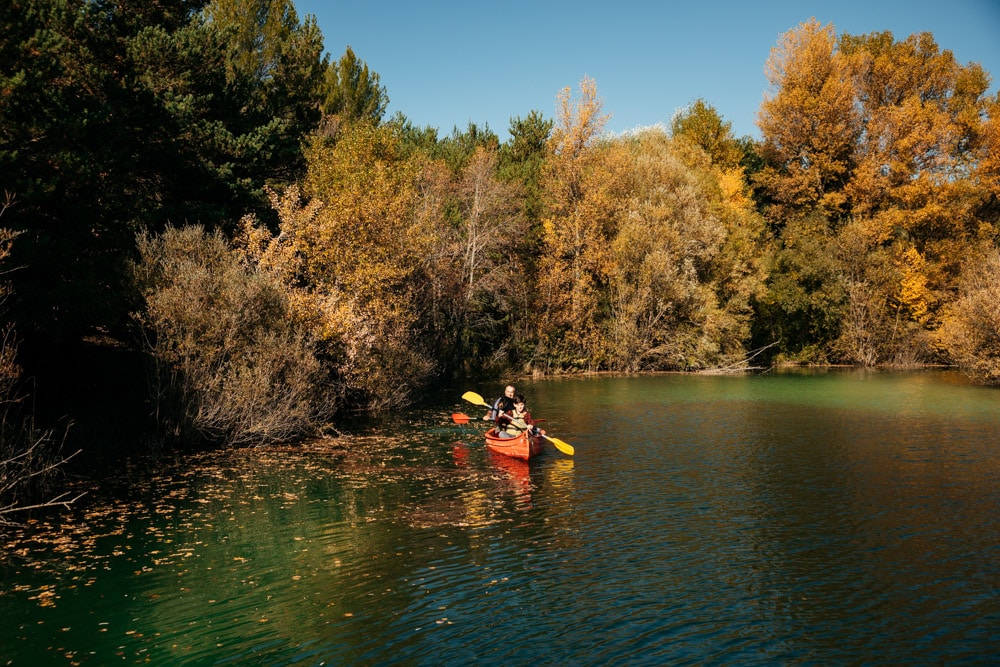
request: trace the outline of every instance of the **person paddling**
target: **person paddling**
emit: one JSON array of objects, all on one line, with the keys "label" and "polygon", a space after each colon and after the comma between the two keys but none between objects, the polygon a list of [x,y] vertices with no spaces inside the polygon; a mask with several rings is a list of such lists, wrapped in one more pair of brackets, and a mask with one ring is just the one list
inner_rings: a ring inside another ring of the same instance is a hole
[{"label": "person paddling", "polygon": [[497,399],[490,410],[483,418],[484,421],[491,421],[495,422],[503,414],[513,409],[516,389],[513,385],[508,384],[505,388],[504,395]]}]

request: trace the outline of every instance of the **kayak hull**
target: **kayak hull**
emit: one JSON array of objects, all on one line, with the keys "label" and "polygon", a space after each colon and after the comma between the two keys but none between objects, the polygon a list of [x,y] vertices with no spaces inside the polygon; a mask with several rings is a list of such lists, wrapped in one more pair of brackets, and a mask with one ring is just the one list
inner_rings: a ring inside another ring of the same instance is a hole
[{"label": "kayak hull", "polygon": [[530,436],[525,432],[514,438],[502,438],[498,436],[495,427],[486,432],[486,444],[489,450],[495,453],[527,461],[541,454],[544,450],[544,438],[540,435]]}]

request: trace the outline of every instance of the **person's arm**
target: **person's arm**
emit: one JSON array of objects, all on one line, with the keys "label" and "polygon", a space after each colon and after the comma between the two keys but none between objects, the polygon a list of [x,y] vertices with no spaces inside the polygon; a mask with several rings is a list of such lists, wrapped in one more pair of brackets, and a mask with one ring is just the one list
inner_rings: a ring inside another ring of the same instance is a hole
[{"label": "person's arm", "polygon": [[539,429],[534,425],[534,421],[530,413],[526,411],[524,417],[524,421],[526,425],[526,429],[532,434],[537,436]]},{"label": "person's arm", "polygon": [[529,417],[527,413],[522,414],[520,417],[516,416],[513,410],[507,414],[511,424],[517,429],[522,431],[526,430],[530,427],[530,423],[527,421]]}]

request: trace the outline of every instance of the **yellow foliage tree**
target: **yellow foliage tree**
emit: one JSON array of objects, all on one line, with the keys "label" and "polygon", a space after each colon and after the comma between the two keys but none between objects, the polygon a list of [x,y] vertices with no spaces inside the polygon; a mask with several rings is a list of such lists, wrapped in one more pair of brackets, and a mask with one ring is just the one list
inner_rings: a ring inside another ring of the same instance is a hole
[{"label": "yellow foliage tree", "polygon": [[710,156],[681,138],[672,140],[658,130],[649,130],[626,142],[630,155],[631,186],[627,209],[612,245],[613,259],[609,285],[610,316],[604,325],[611,352],[610,366],[623,370],[704,368],[740,362],[744,356],[751,316],[750,299],[762,285],[758,240],[763,224],[743,191],[740,172],[714,163]]},{"label": "yellow foliage tree", "polygon": [[280,219],[280,235],[271,239],[251,224],[244,225],[243,245],[249,257],[282,275],[293,295],[291,301],[296,316],[311,323],[343,383],[343,392],[359,394],[371,410],[405,402],[410,392],[431,372],[434,363],[422,344],[420,313],[416,312],[423,260],[433,241],[416,214],[420,162],[404,156],[394,127],[357,123],[344,128],[335,144],[316,136],[306,150],[309,172],[302,188],[308,203],[302,204],[297,188],[271,197]]},{"label": "yellow foliage tree", "polygon": [[305,269],[309,282],[334,286],[361,299],[389,298],[405,287],[417,268],[425,240],[421,237],[414,213],[417,195],[416,184],[420,164],[403,158],[399,139],[392,126],[379,127],[359,122],[342,134],[334,144],[317,137],[305,151],[309,167],[303,190],[307,199],[316,199],[324,203],[322,208],[302,229],[286,230],[294,247],[305,257]]},{"label": "yellow foliage tree", "polygon": [[[994,239],[996,226],[996,140],[989,100],[982,98],[990,79],[978,64],[959,65],[950,51],[939,49],[930,33],[919,33],[897,42],[890,31],[836,39],[832,28],[811,20],[783,36],[768,63],[768,76],[775,89],[762,104],[759,122],[765,142],[761,150],[768,163],[756,180],[772,203],[769,214],[779,233],[778,242],[787,248],[790,221],[811,211],[825,215],[841,267],[827,275],[846,296],[842,312],[824,311],[823,318],[842,322],[837,348],[845,360],[869,364],[905,357],[917,361],[930,352],[926,337],[939,321],[938,313],[959,274],[960,260],[971,246]],[[801,283],[794,273],[772,276],[771,285]],[[791,300],[782,307],[795,310]]]},{"label": "yellow foliage tree", "polygon": [[601,140],[601,133],[609,117],[601,113],[603,102],[598,96],[596,82],[586,77],[581,83],[579,100],[573,100],[568,87],[558,95],[557,119],[548,144],[548,157],[542,179],[548,209],[542,223],[542,252],[538,267],[537,326],[540,361],[550,367],[592,367],[600,365],[603,345],[599,332],[599,311],[602,286],[606,285],[610,258],[609,248],[623,207],[628,159],[620,144]]},{"label": "yellow foliage tree", "polygon": [[857,37],[844,35],[839,45],[851,71],[865,131],[858,145],[858,163],[848,190],[854,214],[875,217],[885,229],[880,236],[886,239],[899,231],[905,231],[921,242],[945,235],[964,235],[972,210],[966,177],[978,158],[976,147],[983,104],[981,98],[989,79],[979,65],[959,66],[950,51],[941,51],[929,33],[915,34],[900,42],[894,41],[892,33],[886,32]]},{"label": "yellow foliage tree", "polygon": [[831,216],[844,213],[843,188],[850,174],[856,142],[860,132],[859,116],[854,106],[853,87],[846,64],[837,54],[833,25],[823,26],[814,18],[783,35],[769,57],[765,70],[772,89],[761,105],[757,121],[763,137],[762,151],[769,164],[758,176],[758,182],[777,204],[773,213],[787,215],[791,210],[816,209]]},{"label": "yellow foliage tree", "polygon": [[[983,186],[984,193],[984,208],[990,208],[994,211],[1000,210],[1000,92],[993,97],[985,101],[984,106],[986,116],[979,128],[978,157],[972,177]],[[994,231],[995,224],[987,232]]]},{"label": "yellow foliage tree", "polygon": [[926,323],[931,315],[931,307],[937,299],[928,287],[928,281],[924,258],[916,248],[910,246],[903,251],[900,270],[901,276],[898,299],[913,321],[922,324]]},{"label": "yellow foliage tree", "polygon": [[671,122],[671,136],[675,139],[683,139],[689,141],[702,148],[711,158],[714,163],[728,169],[733,169],[739,166],[742,155],[738,145],[732,134],[730,122],[723,121],[716,110],[702,99],[697,99],[688,107],[676,113]]},{"label": "yellow foliage tree", "polygon": [[[883,295],[900,307],[901,326],[892,330],[909,332],[911,352],[925,346],[919,343],[938,323],[937,312],[945,301],[939,297],[951,291],[968,248],[991,236],[993,224],[983,213],[983,203],[989,200],[989,178],[976,178],[974,174],[988,174],[989,164],[987,103],[983,96],[990,79],[978,64],[960,65],[949,50],[940,50],[930,33],[916,34],[897,42],[890,31],[861,36],[842,35],[839,48],[850,69],[864,130],[858,144],[856,167],[846,190],[850,206],[868,241],[863,251],[870,259],[884,247],[894,257],[899,277],[894,286],[882,280]],[[878,337],[884,346],[887,337]]]}]

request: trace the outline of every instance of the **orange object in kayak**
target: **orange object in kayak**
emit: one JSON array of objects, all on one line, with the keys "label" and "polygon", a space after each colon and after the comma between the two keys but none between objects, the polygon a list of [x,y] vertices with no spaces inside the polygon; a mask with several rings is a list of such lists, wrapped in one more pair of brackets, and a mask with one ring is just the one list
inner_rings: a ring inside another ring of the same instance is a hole
[{"label": "orange object in kayak", "polygon": [[544,452],[544,438],[540,435],[529,436],[526,431],[513,438],[499,438],[495,428],[492,428],[485,433],[486,444],[490,451],[500,454],[524,460],[529,460]]}]

